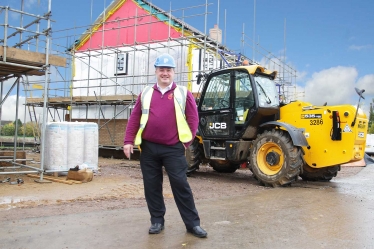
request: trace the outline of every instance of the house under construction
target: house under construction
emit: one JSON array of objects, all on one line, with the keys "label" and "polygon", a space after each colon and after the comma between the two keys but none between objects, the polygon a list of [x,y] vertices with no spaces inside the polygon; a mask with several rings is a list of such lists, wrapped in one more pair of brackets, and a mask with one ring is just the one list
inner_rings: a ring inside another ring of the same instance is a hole
[{"label": "house under construction", "polygon": [[[28,96],[26,106],[32,110],[38,107],[46,108],[45,114],[50,114],[49,120],[58,121],[73,121],[94,122],[98,124],[99,130],[99,147],[102,153],[109,151],[113,156],[116,152],[123,157],[122,148],[124,131],[133,106],[139,94],[144,87],[155,83],[154,68],[154,62],[157,56],[163,53],[170,53],[177,61],[175,80],[178,84],[184,85],[195,94],[199,91],[199,87],[196,83],[196,77],[199,72],[208,72],[214,69],[228,67],[241,64],[243,60],[247,60],[254,65],[254,62],[242,54],[234,52],[224,45],[222,40],[223,32],[217,25],[210,28],[207,35],[208,3],[198,6],[192,6],[187,9],[196,9],[196,16],[204,16],[204,33],[185,23],[184,9],[166,11],[145,0],[114,0],[101,14],[80,38],[60,54],[67,59],[72,71],[71,79],[65,79],[61,81],[46,80],[47,90],[43,98],[32,98],[30,93],[38,87],[31,87],[26,90]],[[279,58],[271,66],[272,59],[268,57],[269,65],[264,65],[286,71],[287,77],[279,78],[279,86],[291,85],[296,76],[296,72],[286,65],[279,65]],[[51,91],[61,89],[58,93],[52,96]]]}]

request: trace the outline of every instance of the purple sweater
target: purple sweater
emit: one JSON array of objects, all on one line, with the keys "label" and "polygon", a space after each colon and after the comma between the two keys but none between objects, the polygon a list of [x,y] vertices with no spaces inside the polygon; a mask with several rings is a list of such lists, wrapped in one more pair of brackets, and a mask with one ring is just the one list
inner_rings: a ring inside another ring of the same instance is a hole
[{"label": "purple sweater", "polygon": [[[179,142],[174,104],[174,100],[173,95],[176,84],[173,82],[172,88],[163,95],[157,88],[157,83],[153,87],[154,89],[150,105],[150,111],[147,123],[142,135],[142,139],[152,142],[165,145],[174,145]],[[127,124],[124,141],[124,145],[129,144],[133,144],[140,125],[141,109],[141,93],[137,100],[131,115]],[[195,99],[190,91],[187,91],[187,96],[185,112],[187,122],[192,133],[192,137],[195,137],[199,122]],[[187,148],[191,142],[184,143]]]}]

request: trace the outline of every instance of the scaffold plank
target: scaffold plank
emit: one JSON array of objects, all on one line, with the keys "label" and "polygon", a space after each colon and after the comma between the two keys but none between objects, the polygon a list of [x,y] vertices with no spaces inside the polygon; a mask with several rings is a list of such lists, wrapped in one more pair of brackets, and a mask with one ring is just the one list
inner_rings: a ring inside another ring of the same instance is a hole
[{"label": "scaffold plank", "polygon": [[[14,63],[29,65],[38,66],[42,66],[46,64],[46,54],[37,52],[29,51],[21,49],[10,47],[5,47],[6,52],[5,50],[6,61],[10,61]],[[49,55],[48,64],[54,65],[55,66],[66,67],[66,58],[55,55]],[[0,46],[0,56],[3,60],[4,54],[4,46]]]}]

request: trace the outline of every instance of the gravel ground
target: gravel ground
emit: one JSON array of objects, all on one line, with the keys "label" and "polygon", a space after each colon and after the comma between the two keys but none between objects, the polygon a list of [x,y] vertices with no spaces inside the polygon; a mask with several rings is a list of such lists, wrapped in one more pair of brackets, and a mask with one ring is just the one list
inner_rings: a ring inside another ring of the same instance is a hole
[{"label": "gravel ground", "polygon": [[[99,169],[91,182],[71,185],[56,182],[46,183],[37,183],[34,178],[24,175],[9,175],[12,181],[21,177],[25,183],[12,185],[8,183],[0,183],[0,210],[2,214],[0,220],[13,220],[22,218],[46,216],[57,214],[75,213],[146,206],[143,191],[142,175],[140,170],[139,161],[134,161],[105,158],[99,158]],[[198,171],[188,178],[196,201],[211,198],[218,198],[228,196],[239,196],[260,191],[266,188],[259,185],[248,169],[240,169],[232,174],[219,174],[206,165],[202,165]],[[344,166],[336,178],[348,177],[356,174],[364,167],[354,166]],[[164,173],[164,195],[166,204],[175,205],[167,176]],[[38,161],[40,154],[29,152],[27,157]],[[7,175],[0,175],[0,180],[6,179]],[[63,180],[67,176],[58,176]]]}]

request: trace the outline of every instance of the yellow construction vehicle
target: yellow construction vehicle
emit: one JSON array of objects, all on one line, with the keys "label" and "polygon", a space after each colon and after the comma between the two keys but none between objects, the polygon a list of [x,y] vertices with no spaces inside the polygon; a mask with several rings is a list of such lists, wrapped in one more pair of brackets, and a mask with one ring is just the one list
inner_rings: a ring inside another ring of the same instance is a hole
[{"label": "yellow construction vehicle", "polygon": [[199,127],[197,135],[187,151],[187,160],[189,164],[188,174],[198,170],[201,163],[208,163],[215,171],[225,173],[233,173],[241,166],[247,166],[252,171],[253,175],[263,186],[280,186],[289,185],[300,176],[303,180],[327,181],[336,176],[341,164],[364,159],[366,135],[368,126],[368,119],[359,107],[360,100],[364,91],[355,89],[359,96],[358,105],[315,106],[310,103],[299,101],[295,101],[288,103],[281,103],[275,80],[277,71],[270,71],[259,65],[233,67],[220,70],[205,75],[199,74],[198,82],[204,81],[197,99],[199,117]]}]

